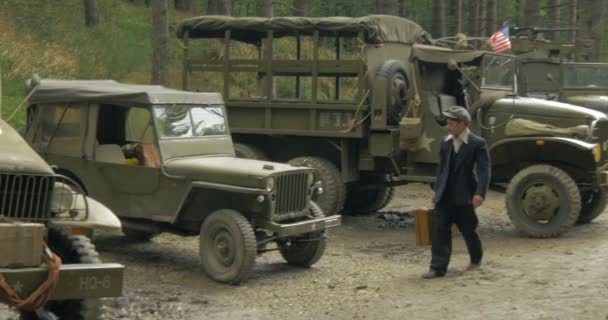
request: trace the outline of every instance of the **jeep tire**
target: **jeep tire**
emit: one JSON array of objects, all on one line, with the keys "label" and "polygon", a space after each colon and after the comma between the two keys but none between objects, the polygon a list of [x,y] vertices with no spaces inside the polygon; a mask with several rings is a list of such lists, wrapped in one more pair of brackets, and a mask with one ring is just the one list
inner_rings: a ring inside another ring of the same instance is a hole
[{"label": "jeep tire", "polygon": [[234,143],[235,155],[239,158],[243,158],[259,160],[265,161],[269,160],[268,156],[260,149],[256,147],[249,144],[239,143]]},{"label": "jeep tire", "polygon": [[208,276],[216,281],[233,284],[237,284],[245,280],[249,275],[254,265],[257,251],[257,243],[251,223],[240,213],[236,211],[227,209],[221,209],[213,213],[206,217],[201,227],[200,236],[199,255],[203,269]]},{"label": "jeep tire", "polygon": [[347,195],[344,212],[348,214],[364,214],[376,212],[384,208],[394,198],[394,188],[388,185],[366,186],[366,184],[380,184],[388,182],[389,180],[388,176],[382,175],[371,175],[368,177],[361,177],[361,181],[350,185]]},{"label": "jeep tire", "polygon": [[581,195],[582,205],[581,211],[577,223],[580,224],[584,224],[588,223],[592,221],[603,213],[606,208],[608,204],[608,190],[604,189],[600,189],[599,191],[582,193]]},{"label": "jeep tire", "polygon": [[[320,260],[324,253],[326,248],[326,230],[322,230],[320,231],[312,232],[296,237],[285,239],[281,239],[279,243],[280,253],[287,263],[294,266],[307,267],[311,266]],[[310,206],[310,213],[315,218],[324,216],[323,212],[317,204],[311,201]]]},{"label": "jeep tire", "polygon": [[402,117],[407,113],[407,102],[409,86],[409,83],[405,66],[399,60],[387,60],[377,71],[376,76],[387,78],[386,106],[387,122],[388,125],[398,125]]}]

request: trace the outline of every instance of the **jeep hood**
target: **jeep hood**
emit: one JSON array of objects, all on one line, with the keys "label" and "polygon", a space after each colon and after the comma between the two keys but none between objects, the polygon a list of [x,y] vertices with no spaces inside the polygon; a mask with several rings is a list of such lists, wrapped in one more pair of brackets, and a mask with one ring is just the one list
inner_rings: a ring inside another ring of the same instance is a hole
[{"label": "jeep hood", "polygon": [[587,108],[567,103],[545,100],[536,98],[520,97],[504,97],[496,101],[493,107],[500,109],[504,108],[508,112],[525,117],[526,115],[533,116],[576,119],[585,119],[589,121],[604,119],[607,119],[605,114],[601,112]]},{"label": "jeep hood", "polygon": [[232,157],[220,156],[222,157],[199,157],[177,158],[169,160],[164,164],[165,171],[170,175],[181,176],[189,180],[206,182],[253,188],[265,188],[265,178],[271,175],[279,173],[299,171],[310,171],[310,168],[296,167],[285,164],[272,162]]},{"label": "jeep hood", "polygon": [[577,95],[575,96],[570,96],[565,98],[564,101],[571,104],[588,108],[596,110],[604,113],[608,113],[608,96],[604,95]]},{"label": "jeep hood", "polygon": [[0,172],[5,173],[18,173],[41,174],[53,174],[53,171],[48,164],[44,161],[12,127],[2,120],[0,120]]}]

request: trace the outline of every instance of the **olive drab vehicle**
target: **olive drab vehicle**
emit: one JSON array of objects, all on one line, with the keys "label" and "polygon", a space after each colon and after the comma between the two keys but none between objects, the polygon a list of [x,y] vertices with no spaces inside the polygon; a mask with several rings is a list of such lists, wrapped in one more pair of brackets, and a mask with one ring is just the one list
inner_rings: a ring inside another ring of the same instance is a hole
[{"label": "olive drab vehicle", "polygon": [[[183,83],[187,90],[207,90],[216,83],[224,95],[237,156],[269,159],[317,168],[325,191],[319,198],[319,205],[327,212],[369,212],[385,207],[393,194],[392,186],[412,182],[434,183],[441,139],[447,132],[441,110],[453,105],[462,105],[468,108],[475,119],[471,129],[488,140],[493,166],[493,188],[506,192],[506,207],[513,224],[525,235],[533,237],[555,237],[579,222],[588,222],[602,212],[605,204],[598,200],[607,183],[606,142],[608,135],[608,118],[602,113],[568,104],[518,96],[509,59],[479,51],[457,50],[435,46],[421,27],[406,19],[389,16],[306,18],[242,18],[203,16],[184,20],[177,28],[177,36],[184,41]],[[213,46],[212,39],[221,39],[221,44]],[[202,50],[198,43],[211,50]]]},{"label": "olive drab vehicle", "polygon": [[120,229],[120,221],[108,208],[83,193],[71,179],[57,174],[39,155],[34,152],[17,132],[4,121],[0,121],[0,303],[7,303],[18,309],[22,319],[51,319],[70,320],[74,319],[95,320],[100,318],[101,298],[117,297],[122,294],[124,266],[118,264],[102,263],[94,247],[88,238],[83,235],[89,229],[97,228]]},{"label": "olive drab vehicle", "polygon": [[289,264],[308,267],[322,258],[326,245],[326,229],[340,224],[340,216],[326,216],[313,200],[323,190],[313,169],[234,157],[234,149],[226,121],[224,103],[220,94],[183,92],[158,86],[128,85],[109,80],[69,81],[43,79],[29,86],[28,123],[25,134],[27,140],[45,159],[114,211],[120,217],[125,235],[133,240],[147,240],[164,231],[187,235],[200,235],[200,259],[204,270],[210,278],[221,282],[238,283],[246,279],[253,267],[256,255],[271,250],[278,250]]}]

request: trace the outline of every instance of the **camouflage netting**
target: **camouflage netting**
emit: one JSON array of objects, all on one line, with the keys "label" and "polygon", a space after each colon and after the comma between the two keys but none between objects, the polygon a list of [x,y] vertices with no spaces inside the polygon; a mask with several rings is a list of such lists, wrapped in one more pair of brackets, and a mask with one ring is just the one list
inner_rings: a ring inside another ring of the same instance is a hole
[{"label": "camouflage netting", "polygon": [[303,17],[278,17],[270,18],[252,17],[206,16],[196,17],[185,20],[177,26],[177,37],[184,38],[187,33],[189,38],[224,38],[225,30],[231,30],[231,39],[252,43],[257,43],[266,36],[266,32],[272,30],[275,37],[294,35],[311,35],[315,30],[319,31],[320,36],[334,36],[338,34],[350,34],[355,35],[362,31],[366,42],[372,44],[391,42],[405,43],[409,44],[416,43],[432,43],[431,37],[421,26],[407,19],[394,16],[382,15],[371,15],[357,18],[349,17],[323,17],[319,18]]},{"label": "camouflage netting", "polygon": [[562,128],[529,120],[521,119],[511,119],[506,126],[505,131],[506,136],[511,137],[542,135],[574,137],[580,138],[588,136],[589,127],[586,125],[582,125],[574,127]]}]

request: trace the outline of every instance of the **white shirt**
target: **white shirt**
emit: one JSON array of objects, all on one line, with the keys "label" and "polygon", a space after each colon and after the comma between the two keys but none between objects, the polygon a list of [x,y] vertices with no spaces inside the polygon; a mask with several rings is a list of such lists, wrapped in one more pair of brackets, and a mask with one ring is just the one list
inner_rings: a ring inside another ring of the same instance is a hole
[{"label": "white shirt", "polygon": [[466,128],[459,136],[455,137],[451,134],[446,137],[445,140],[446,141],[452,140],[453,141],[454,151],[456,153],[458,153],[460,148],[461,147],[463,143],[468,145],[468,140],[470,132],[468,128]]}]

